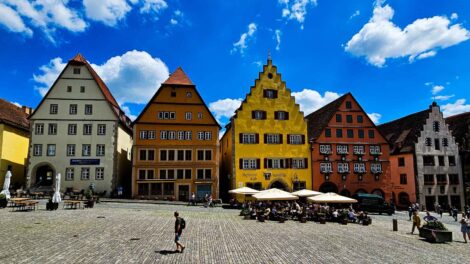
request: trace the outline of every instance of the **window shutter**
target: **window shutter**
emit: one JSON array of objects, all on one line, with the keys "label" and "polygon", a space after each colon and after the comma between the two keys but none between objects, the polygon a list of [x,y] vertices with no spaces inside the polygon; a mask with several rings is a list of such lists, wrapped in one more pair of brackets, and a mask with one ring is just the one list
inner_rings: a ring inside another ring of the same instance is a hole
[{"label": "window shutter", "polygon": [[300,136],[302,137],[302,144],[305,144],[305,135]]},{"label": "window shutter", "polygon": [[279,134],[280,138],[280,144],[283,144],[283,134]]},{"label": "window shutter", "polygon": [[285,114],[285,120],[289,120],[289,112],[286,111]]},{"label": "window shutter", "polygon": [[292,158],[288,158],[287,161],[287,168],[292,168]]},{"label": "window shutter", "polygon": [[267,115],[266,111],[262,111],[263,115],[263,119],[267,119]]},{"label": "window shutter", "polygon": [[267,93],[265,89],[263,91],[263,98],[266,98],[267,97],[266,93]]},{"label": "window shutter", "polygon": [[306,168],[310,167],[308,165],[308,158],[304,158],[304,162],[305,168]]},{"label": "window shutter", "polygon": [[264,142],[266,145],[267,141],[267,134],[264,134]]},{"label": "window shutter", "polygon": [[278,91],[276,90],[273,91],[274,98],[278,98]]},{"label": "window shutter", "polygon": [[277,120],[278,120],[278,111],[275,111],[274,114],[274,119]]},{"label": "window shutter", "polygon": [[256,163],[257,169],[260,169],[260,159],[256,159]]},{"label": "window shutter", "polygon": [[257,132],[255,135],[255,143],[258,144],[259,144],[259,135]]},{"label": "window shutter", "polygon": [[239,133],[239,143],[243,143],[243,133]]},{"label": "window shutter", "polygon": [[243,159],[239,159],[239,168],[242,169],[243,169]]},{"label": "window shutter", "polygon": [[255,111],[252,111],[252,119],[255,119]]},{"label": "window shutter", "polygon": [[287,134],[287,144],[290,144],[290,134]]},{"label": "window shutter", "polygon": [[280,161],[280,167],[282,168],[286,168],[285,165],[286,167],[285,161],[286,160],[282,159]]},{"label": "window shutter", "polygon": [[264,158],[264,165],[263,163],[265,170],[267,167],[267,158]]}]

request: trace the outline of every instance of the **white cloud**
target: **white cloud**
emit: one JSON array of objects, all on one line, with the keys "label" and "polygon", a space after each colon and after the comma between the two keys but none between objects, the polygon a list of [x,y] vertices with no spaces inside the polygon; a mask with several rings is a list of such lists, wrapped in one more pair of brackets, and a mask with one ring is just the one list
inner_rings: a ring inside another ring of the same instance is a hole
[{"label": "white cloud", "polygon": [[168,6],[165,0],[141,0],[143,6],[140,8],[140,12],[143,13],[152,13],[157,14],[161,11],[167,8]]},{"label": "white cloud", "polygon": [[[155,58],[146,52],[133,50],[111,58],[101,65],[92,64],[92,66],[104,81],[120,105],[128,103],[146,104],[150,99],[163,81],[169,76],[169,72],[165,63],[158,58]],[[51,60],[48,64],[40,67],[41,74],[33,76],[34,81],[40,85],[34,88],[43,96],[48,92],[47,91],[56,79],[66,64],[61,58],[56,58]],[[131,112],[127,112],[128,116],[132,116]]]},{"label": "white cloud", "polygon": [[16,11],[17,15],[27,19],[29,22],[29,26],[40,29],[51,42],[55,42],[54,38],[54,34],[58,28],[67,30],[73,32],[82,32],[87,28],[87,24],[81,17],[77,11],[67,7],[69,0],[64,0],[60,1],[54,0],[38,0],[34,1],[24,0],[3,0],[4,3]]},{"label": "white cloud", "polygon": [[456,13],[452,13],[450,18],[453,20],[459,19],[458,18],[458,14]]},{"label": "white cloud", "polygon": [[23,20],[16,11],[12,9],[12,8],[1,3],[0,4],[0,24],[1,24],[9,30],[9,31],[17,33],[21,33],[28,37],[30,37],[33,35],[33,31],[24,24]]},{"label": "white cloud", "polygon": [[377,113],[369,113],[367,114],[374,124],[378,124],[380,123],[380,119],[382,116],[381,114]]},{"label": "white cloud", "polygon": [[44,65],[39,68],[42,73],[38,75],[33,74],[33,79],[38,85],[33,88],[38,91],[42,97],[44,96],[57,78],[66,65],[61,58],[58,57],[51,60],[48,64]]},{"label": "white cloud", "polygon": [[288,20],[296,20],[301,25],[301,29],[305,28],[304,27],[303,25],[307,14],[307,7],[311,5],[312,6],[316,6],[317,4],[317,0],[278,0],[278,3],[284,6],[282,10],[282,17]]},{"label": "white cloud", "polygon": [[382,6],[379,2],[374,8],[373,15],[367,24],[364,25],[361,30],[350,39],[345,47],[345,51],[357,56],[364,56],[370,64],[379,67],[383,67],[387,59],[407,57],[412,61],[415,57],[419,59],[434,56],[439,49],[443,49],[460,43],[470,38],[470,32],[459,24],[451,24],[451,22],[446,16],[436,16],[429,18],[418,19],[413,22],[402,29],[392,22],[394,11],[389,5]]},{"label": "white cloud", "polygon": [[276,46],[276,50],[280,50],[281,38],[282,33],[281,30],[277,29],[275,31],[276,44],[277,42]]},{"label": "white cloud", "polygon": [[120,20],[124,19],[129,11],[131,11],[131,6],[129,6],[126,0],[102,0],[98,1],[94,0],[83,0],[83,4],[85,8],[85,12],[87,17],[95,21],[99,21],[108,26],[115,26]]},{"label": "white cloud", "polygon": [[300,110],[304,112],[305,116],[316,110],[320,108],[341,96],[339,94],[334,92],[326,91],[323,96],[317,91],[309,89],[304,89],[299,92],[293,92],[291,95],[295,97],[296,103],[300,105]]},{"label": "white cloud", "polygon": [[349,19],[351,19],[355,17],[360,15],[360,10],[356,10],[350,17]]},{"label": "white cloud", "polygon": [[453,103],[449,103],[445,105],[441,106],[441,109],[445,117],[446,117],[470,111],[470,104],[465,104],[466,100],[464,99],[459,99]]},{"label": "white cloud", "polygon": [[170,23],[171,25],[175,25],[182,24],[182,22],[188,22],[185,20],[184,13],[180,10],[175,10],[173,13],[171,20],[170,18]]},{"label": "white cloud", "polygon": [[433,87],[431,91],[432,94],[435,95],[445,89],[445,87],[441,85],[437,85],[433,86]]},{"label": "white cloud", "polygon": [[137,116],[132,114],[128,106],[122,105],[121,104],[121,109],[126,115],[128,117],[133,121],[137,118]]},{"label": "white cloud", "polygon": [[209,104],[209,108],[211,112],[215,115],[216,119],[220,122],[221,118],[229,118],[233,116],[235,112],[240,106],[243,100],[242,98],[235,99],[227,98],[225,99],[221,99],[216,101]]},{"label": "white cloud", "polygon": [[248,31],[242,34],[237,42],[233,44],[233,49],[232,47],[231,53],[233,53],[239,51],[241,55],[243,55],[245,50],[248,46],[247,47],[247,42],[252,38],[257,29],[257,25],[254,23],[250,23],[248,26]]},{"label": "white cloud", "polygon": [[438,95],[440,96],[436,96],[430,99],[436,100],[443,101],[449,100],[449,99],[454,97],[456,95]]},{"label": "white cloud", "polygon": [[17,102],[11,102],[12,104],[20,108],[23,106]]}]

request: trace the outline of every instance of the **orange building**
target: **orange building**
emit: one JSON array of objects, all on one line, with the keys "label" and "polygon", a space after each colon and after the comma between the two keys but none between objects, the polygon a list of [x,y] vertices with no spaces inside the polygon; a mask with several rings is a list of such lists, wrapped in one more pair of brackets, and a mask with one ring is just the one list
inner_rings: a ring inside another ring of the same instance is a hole
[{"label": "orange building", "polygon": [[329,104],[307,116],[309,139],[312,145],[313,188],[322,192],[335,192],[346,196],[350,196],[357,193],[372,193],[381,195],[387,200],[391,200],[390,177],[389,146],[386,140],[377,129],[375,125],[355,99],[351,93],[347,93]]},{"label": "orange building", "polygon": [[134,123],[133,174],[132,196],[141,198],[172,199],[187,201],[193,191],[199,198],[211,193],[214,198],[218,198],[218,135],[220,127],[201,97],[195,86],[182,69],[178,68],[161,86]]}]

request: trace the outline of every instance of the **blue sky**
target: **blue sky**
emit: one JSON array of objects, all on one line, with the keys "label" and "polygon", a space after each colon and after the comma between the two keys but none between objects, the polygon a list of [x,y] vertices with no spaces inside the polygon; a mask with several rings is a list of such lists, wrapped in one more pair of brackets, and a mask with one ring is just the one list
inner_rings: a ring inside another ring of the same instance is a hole
[{"label": "blue sky", "polygon": [[379,124],[427,108],[434,97],[447,116],[470,110],[469,86],[470,52],[470,2],[461,0],[391,0],[387,1],[343,0],[245,0],[241,1],[211,0],[186,1],[180,0],[0,0],[0,81],[1,97],[14,103],[35,107],[69,59],[80,52],[93,64],[125,111],[136,117],[170,72],[181,66],[197,86],[205,101],[222,124],[226,123],[255,80],[270,51],[274,62],[303,110],[308,113],[347,92],[352,92],[362,106]]}]

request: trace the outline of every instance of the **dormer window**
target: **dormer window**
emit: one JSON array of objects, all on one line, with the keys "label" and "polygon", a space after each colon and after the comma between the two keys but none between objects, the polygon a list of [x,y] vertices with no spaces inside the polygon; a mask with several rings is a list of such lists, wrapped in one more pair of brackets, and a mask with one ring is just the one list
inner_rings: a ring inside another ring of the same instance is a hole
[{"label": "dormer window", "polygon": [[186,96],[187,98],[191,98],[192,97],[192,93],[190,92],[186,92]]},{"label": "dormer window", "polygon": [[271,89],[264,89],[263,92],[263,96],[264,98],[273,99],[277,98],[278,92],[277,90]]},{"label": "dormer window", "polygon": [[352,108],[352,104],[351,101],[346,101],[346,107],[347,109],[351,109]]},{"label": "dormer window", "polygon": [[80,68],[73,68],[73,74],[78,74],[76,75],[80,74]]}]

